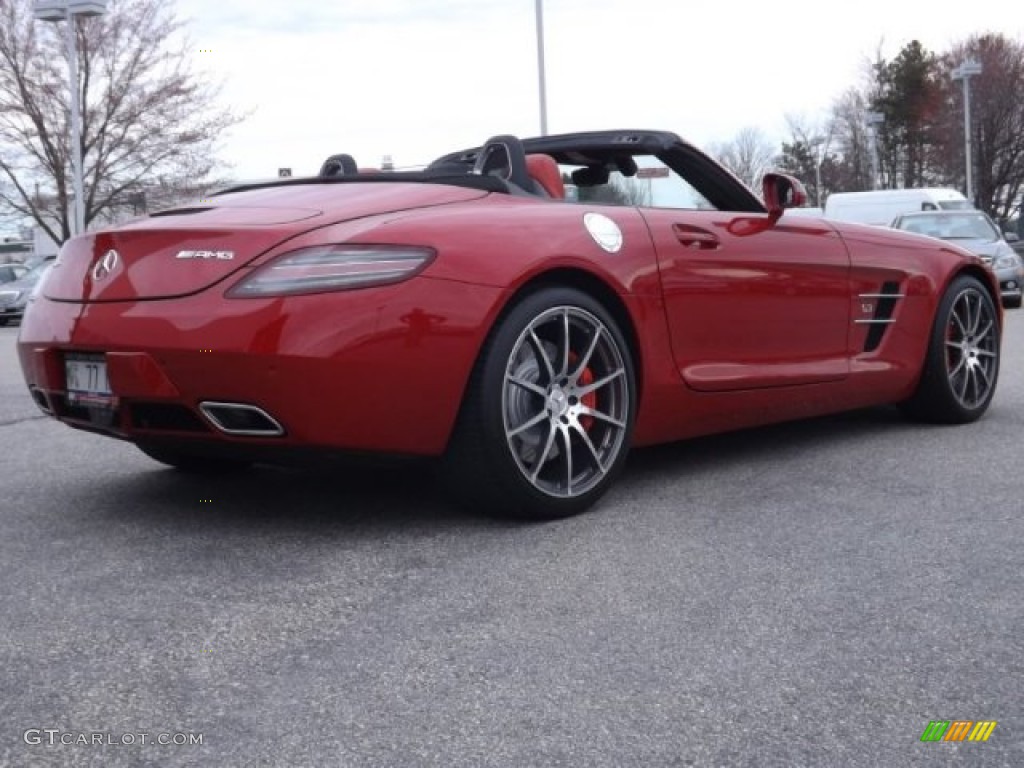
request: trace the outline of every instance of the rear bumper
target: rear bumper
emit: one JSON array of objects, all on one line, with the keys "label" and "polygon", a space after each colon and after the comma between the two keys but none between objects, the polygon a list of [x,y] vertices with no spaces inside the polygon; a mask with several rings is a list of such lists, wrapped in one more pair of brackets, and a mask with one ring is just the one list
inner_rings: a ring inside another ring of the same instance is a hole
[{"label": "rear bumper", "polygon": [[[18,352],[27,384],[40,407],[68,425],[136,442],[183,441],[227,451],[257,448],[315,448],[434,456],[443,452],[457,414],[463,391],[499,293],[496,289],[419,277],[402,284],[383,288],[282,299],[230,300],[206,293],[176,300],[74,304],[37,299],[22,323]],[[71,351],[103,354],[116,403],[110,408],[86,407],[69,402],[64,370],[64,356]],[[280,434],[245,434],[246,430],[228,429],[202,404],[211,402],[243,405],[259,409],[280,425]]]}]

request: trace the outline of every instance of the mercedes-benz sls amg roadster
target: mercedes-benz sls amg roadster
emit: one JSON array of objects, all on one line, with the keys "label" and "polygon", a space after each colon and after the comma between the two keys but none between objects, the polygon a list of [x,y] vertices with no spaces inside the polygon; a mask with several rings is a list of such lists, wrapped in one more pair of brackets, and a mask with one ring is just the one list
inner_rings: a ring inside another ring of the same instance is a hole
[{"label": "mercedes-benz sls amg roadster", "polygon": [[881,404],[899,404],[912,418],[959,424],[980,418],[993,398],[999,368],[1002,316],[994,274],[981,260],[956,246],[914,234],[785,214],[806,200],[799,180],[768,173],[759,196],[698,149],[668,131],[607,131],[527,139],[505,136],[442,157],[420,172],[362,170],[348,154],[331,156],[316,176],[237,186],[186,207],[164,210],[111,229],[85,233],[67,242],[23,319],[19,356],[30,392],[43,412],[70,426],[131,442],[158,462],[189,471],[225,472],[257,463],[285,463],[315,451],[436,457],[455,491],[479,509],[542,519],[573,514],[590,507],[612,484],[631,447]]}]

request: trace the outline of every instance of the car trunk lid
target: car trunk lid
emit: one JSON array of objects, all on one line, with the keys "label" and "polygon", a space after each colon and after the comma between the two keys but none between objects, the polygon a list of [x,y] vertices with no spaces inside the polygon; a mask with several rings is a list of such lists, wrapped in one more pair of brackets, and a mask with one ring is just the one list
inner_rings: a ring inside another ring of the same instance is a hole
[{"label": "car trunk lid", "polygon": [[163,211],[113,229],[88,233],[67,241],[42,290],[48,298],[61,301],[96,302],[172,298],[198,292],[221,282],[268,250],[301,233],[330,224],[376,215],[464,201],[485,195],[483,190],[428,183],[355,182],[344,184],[316,183],[259,188],[208,198],[197,205]]}]

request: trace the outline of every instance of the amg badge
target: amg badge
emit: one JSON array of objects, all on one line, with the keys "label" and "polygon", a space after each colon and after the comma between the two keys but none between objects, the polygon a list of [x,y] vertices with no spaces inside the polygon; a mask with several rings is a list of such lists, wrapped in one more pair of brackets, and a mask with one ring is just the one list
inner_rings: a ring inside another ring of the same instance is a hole
[{"label": "amg badge", "polygon": [[176,259],[195,259],[208,260],[212,259],[219,260],[231,260],[235,257],[233,251],[190,250],[189,250],[182,250],[177,253]]}]

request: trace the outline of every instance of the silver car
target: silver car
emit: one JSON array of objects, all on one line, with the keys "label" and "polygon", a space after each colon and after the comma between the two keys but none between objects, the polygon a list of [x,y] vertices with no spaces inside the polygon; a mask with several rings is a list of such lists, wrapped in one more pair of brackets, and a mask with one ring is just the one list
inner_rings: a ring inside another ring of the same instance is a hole
[{"label": "silver car", "polygon": [[21,264],[4,263],[0,265],[0,284],[6,283],[18,279],[24,275],[29,270]]},{"label": "silver car", "polygon": [[40,282],[54,264],[54,260],[48,260],[37,265],[17,279],[0,285],[0,326],[8,325],[8,322],[21,319],[28,303]]},{"label": "silver car", "polygon": [[1003,306],[1009,308],[1019,308],[1022,304],[1022,287],[1024,283],[1024,263],[1008,242],[1006,238],[988,215],[979,210],[959,210],[955,211],[932,211],[903,214],[893,221],[892,227],[955,242],[980,257],[991,266],[998,278]]}]

